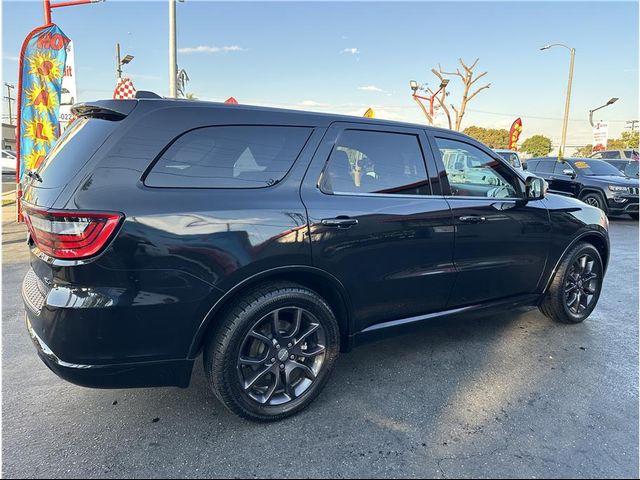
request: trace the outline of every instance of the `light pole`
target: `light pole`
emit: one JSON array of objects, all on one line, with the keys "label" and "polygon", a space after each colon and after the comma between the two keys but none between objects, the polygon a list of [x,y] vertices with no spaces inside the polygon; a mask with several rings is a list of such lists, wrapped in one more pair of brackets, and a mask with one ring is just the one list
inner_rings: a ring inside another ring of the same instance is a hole
[{"label": "light pole", "polygon": [[[420,107],[426,117],[429,124],[433,125],[434,106],[434,102],[436,97],[438,93],[444,89],[449,84],[449,79],[443,79],[440,85],[438,90],[429,97],[425,97],[417,95],[417,92],[420,88],[418,84],[415,80],[410,80],[410,87],[413,92],[412,97]],[[429,102],[429,111],[428,114],[426,109],[420,100],[420,99],[425,100]]]},{"label": "light pole", "polygon": [[616,101],[620,99],[616,97],[612,97],[607,103],[596,108],[592,110],[589,110],[589,120],[590,124],[593,128],[594,125],[593,120],[593,113],[612,104],[616,102]]},{"label": "light pole", "polygon": [[571,92],[573,75],[575,54],[575,49],[563,44],[550,44],[539,49],[542,50],[546,50],[557,46],[565,48],[570,51],[570,61],[568,85],[567,90],[565,106],[563,125],[560,149],[558,155],[558,160],[562,161],[566,144],[566,137],[570,104]]},{"label": "light pole", "polygon": [[6,82],[4,84],[7,89],[7,96],[4,97],[8,102],[9,125],[13,125],[12,106],[12,101],[16,99],[11,95],[11,90],[15,88],[15,86]]},{"label": "light pole", "polygon": [[177,98],[177,51],[176,28],[176,0],[169,0],[169,98]]},{"label": "light pole", "polygon": [[121,60],[120,51],[120,44],[116,42],[116,66],[117,78],[118,80],[122,78],[122,66],[127,64],[131,62],[135,57],[131,55],[127,55]]}]

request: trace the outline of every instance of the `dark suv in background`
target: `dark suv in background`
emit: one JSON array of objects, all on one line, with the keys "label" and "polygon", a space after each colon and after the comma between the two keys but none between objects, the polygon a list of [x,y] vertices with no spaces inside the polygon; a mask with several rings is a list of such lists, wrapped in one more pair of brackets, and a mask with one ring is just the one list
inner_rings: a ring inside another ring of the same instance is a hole
[{"label": "dark suv in background", "polygon": [[560,322],[579,323],[589,316],[598,301],[609,257],[608,222],[602,211],[573,199],[544,194],[541,178],[526,179],[490,149],[461,133],[389,121],[235,105],[147,98],[82,104],[73,108],[76,117],[25,187],[23,206],[30,234],[31,266],[23,284],[27,328],[43,361],[61,377],[84,386],[109,388],[189,385],[193,363],[202,352],[206,375],[213,392],[234,413],[255,420],[277,420],[308,406],[326,383],[340,351],[347,351],[363,338],[441,317],[472,312],[510,311],[517,307],[539,306],[545,315]]},{"label": "dark suv in background", "polygon": [[633,219],[638,220],[638,214],[639,182],[637,178],[629,178],[614,166],[604,161],[588,158],[567,158],[561,163],[556,157],[545,157],[543,158],[532,158],[527,161],[529,172],[545,179],[549,185],[549,192],[556,193],[577,198],[590,205],[597,207],[611,215],[629,214]]}]

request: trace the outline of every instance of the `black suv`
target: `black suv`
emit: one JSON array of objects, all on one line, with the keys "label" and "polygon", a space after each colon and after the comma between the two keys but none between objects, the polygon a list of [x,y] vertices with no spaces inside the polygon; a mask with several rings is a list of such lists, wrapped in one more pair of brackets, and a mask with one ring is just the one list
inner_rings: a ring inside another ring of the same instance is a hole
[{"label": "black suv", "polygon": [[108,388],[189,385],[193,363],[202,351],[207,380],[218,398],[234,413],[255,420],[277,420],[308,406],[325,384],[339,354],[366,337],[449,315],[537,306],[549,317],[564,323],[580,323],[592,312],[599,297],[609,255],[608,222],[602,211],[570,198],[543,194],[544,182],[535,176],[526,180],[490,149],[467,136],[451,131],[373,119],[157,98],[98,102],[73,107],[76,117],[26,186],[23,205],[30,234],[31,268],[22,284],[28,330],[43,361],[58,375],[79,385]]},{"label": "black suv", "polygon": [[599,208],[611,215],[629,214],[633,219],[638,220],[639,204],[639,182],[637,178],[630,178],[626,176],[616,167],[602,160],[587,158],[567,158],[560,162],[557,158],[549,157],[533,158],[527,161],[529,172],[534,173],[548,182],[550,192],[577,198],[588,204]]}]

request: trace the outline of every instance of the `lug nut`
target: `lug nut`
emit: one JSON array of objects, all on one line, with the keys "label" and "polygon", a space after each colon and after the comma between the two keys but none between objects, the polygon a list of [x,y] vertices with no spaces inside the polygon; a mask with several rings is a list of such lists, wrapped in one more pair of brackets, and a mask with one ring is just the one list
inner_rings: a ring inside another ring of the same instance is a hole
[{"label": "lug nut", "polygon": [[278,349],[280,349],[280,345],[278,344],[276,344],[275,348]]},{"label": "lug nut", "polygon": [[292,345],[290,342],[288,345],[288,348],[291,348],[292,346]]},{"label": "lug nut", "polygon": [[280,369],[284,369],[285,367],[285,365],[284,364],[280,364]]},{"label": "lug nut", "polygon": [[271,358],[270,362],[273,363],[275,363],[276,359],[275,358]]},{"label": "lug nut", "polygon": [[294,354],[293,356],[292,354],[290,357],[291,360],[294,360],[295,358]]}]

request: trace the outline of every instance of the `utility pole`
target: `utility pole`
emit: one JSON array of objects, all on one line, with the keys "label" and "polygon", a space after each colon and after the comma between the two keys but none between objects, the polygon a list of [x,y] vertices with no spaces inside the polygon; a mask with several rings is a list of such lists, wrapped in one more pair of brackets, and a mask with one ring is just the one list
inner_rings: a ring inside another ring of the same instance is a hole
[{"label": "utility pole", "polygon": [[169,98],[177,98],[177,50],[176,27],[176,0],[169,0]]},{"label": "utility pole", "polygon": [[15,86],[5,82],[4,85],[6,86],[7,90],[7,96],[3,97],[8,101],[8,103],[9,125],[13,125],[12,108],[12,102],[16,98],[11,96],[11,90],[15,88]]},{"label": "utility pole", "polygon": [[630,121],[626,121],[626,125],[630,125],[625,127],[626,129],[630,129],[632,134],[634,133],[636,128],[636,124],[640,123],[638,120],[632,120]]},{"label": "utility pole", "polygon": [[116,42],[116,66],[117,80],[118,80],[122,78],[122,70],[121,66],[122,66],[121,60],[120,49],[120,44]]}]

